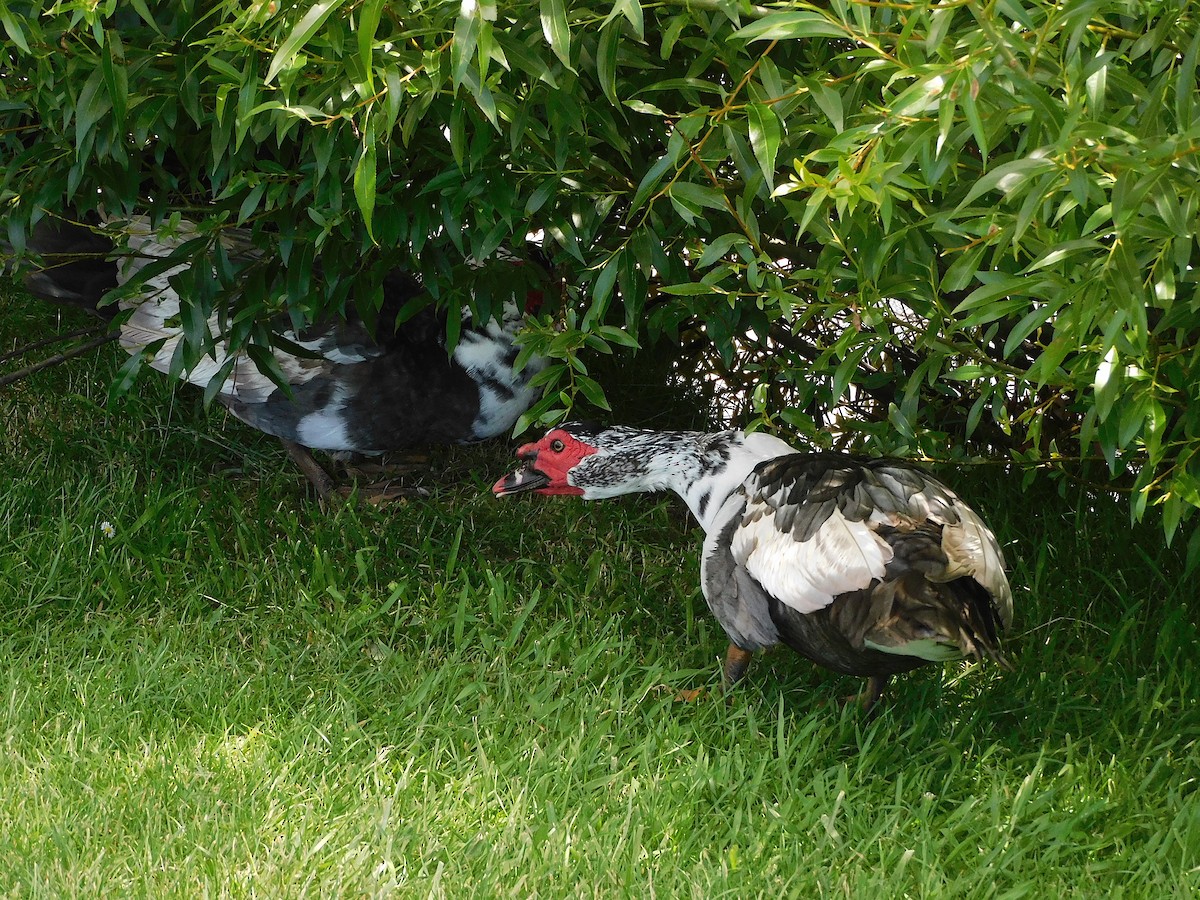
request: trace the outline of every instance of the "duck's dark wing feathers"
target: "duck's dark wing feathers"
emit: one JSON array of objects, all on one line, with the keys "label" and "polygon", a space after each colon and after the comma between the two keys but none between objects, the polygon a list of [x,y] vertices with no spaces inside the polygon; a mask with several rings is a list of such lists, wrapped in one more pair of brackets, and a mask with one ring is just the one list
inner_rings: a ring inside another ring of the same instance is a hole
[{"label": "duck's dark wing feathers", "polygon": [[[834,670],[859,674],[886,674],[962,653],[998,656],[996,633],[1011,621],[1012,599],[999,546],[984,522],[946,486],[917,466],[901,461],[821,453],[787,455],[762,463],[744,483],[742,512],[727,522],[710,548],[706,543],[706,595],[723,625],[739,616],[758,623],[766,613],[783,641]],[[725,587],[732,586],[731,600],[713,599]]]},{"label": "duck's dark wing feathers", "polygon": [[735,560],[731,550],[732,535],[740,525],[746,504],[745,494],[739,491],[729,495],[716,521],[725,521],[724,525],[711,531],[706,537],[701,556],[701,584],[707,603],[733,643],[745,650],[758,650],[778,643],[781,639],[771,614],[771,598],[757,581]]}]

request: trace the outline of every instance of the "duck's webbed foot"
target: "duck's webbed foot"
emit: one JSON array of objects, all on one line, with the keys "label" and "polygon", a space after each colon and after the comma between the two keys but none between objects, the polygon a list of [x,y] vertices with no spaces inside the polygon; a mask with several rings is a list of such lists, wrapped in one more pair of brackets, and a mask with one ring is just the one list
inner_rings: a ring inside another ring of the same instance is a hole
[{"label": "duck's webbed foot", "polygon": [[[345,465],[345,471],[356,483],[359,498],[375,505],[382,505],[398,499],[430,496],[430,489],[419,485],[412,486],[401,483],[405,476],[426,474],[429,470],[431,457],[427,452],[416,450],[390,452],[384,461],[359,461]],[[343,496],[349,496],[352,491],[348,488],[342,488]],[[371,478],[376,480],[363,484]]]},{"label": "duck's webbed foot", "polygon": [[374,505],[383,505],[396,500],[430,496],[430,492],[427,488],[419,486],[407,486],[390,479],[386,479],[365,485],[345,486],[338,488],[337,492],[341,498],[348,498],[356,493],[359,498]]},{"label": "duck's webbed foot", "polygon": [[728,647],[723,666],[722,679],[722,691],[729,692],[744,677],[753,656],[753,651],[747,650],[732,643]]},{"label": "duck's webbed foot", "polygon": [[[752,651],[746,650],[731,643],[728,648],[722,669],[722,680],[721,693],[728,695],[745,674],[753,655]],[[698,700],[706,694],[706,688],[697,688],[680,691],[676,694],[675,700],[685,702],[693,702]]]},{"label": "duck's webbed foot", "polygon": [[[407,474],[428,465],[428,455],[415,461],[411,459],[401,464],[380,465],[375,463],[361,463],[357,465],[345,465],[345,472],[355,480],[355,486],[339,486],[328,472],[318,463],[309,449],[301,445],[280,439],[290,458],[314,486],[324,507],[339,504],[356,493],[359,498],[374,505],[382,505],[398,499],[429,496],[428,489],[418,486],[408,486],[398,483],[398,475]],[[372,476],[383,479],[360,485],[359,480]]]},{"label": "duck's webbed foot", "polygon": [[360,456],[356,459],[345,461],[345,471],[357,481],[372,478],[394,478],[411,474],[429,472],[432,458],[428,452],[420,450],[389,451],[383,458],[364,458]]},{"label": "duck's webbed foot", "polygon": [[889,680],[889,676],[885,675],[869,676],[867,687],[861,693],[844,698],[844,705],[856,704],[860,705],[864,713],[870,713],[882,694]]}]

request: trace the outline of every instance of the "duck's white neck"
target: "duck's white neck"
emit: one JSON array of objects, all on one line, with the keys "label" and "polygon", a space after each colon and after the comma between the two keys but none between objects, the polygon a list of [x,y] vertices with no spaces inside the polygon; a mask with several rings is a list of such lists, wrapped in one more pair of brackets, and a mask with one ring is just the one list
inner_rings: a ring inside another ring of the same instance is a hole
[{"label": "duck's white neck", "polygon": [[597,453],[583,459],[572,473],[571,482],[583,489],[585,499],[596,499],[638,492],[672,490],[683,499],[706,532],[717,524],[717,515],[726,499],[761,461],[796,452],[781,439],[766,434],[731,431],[709,434],[694,432],[659,432],[614,428],[599,436]]}]

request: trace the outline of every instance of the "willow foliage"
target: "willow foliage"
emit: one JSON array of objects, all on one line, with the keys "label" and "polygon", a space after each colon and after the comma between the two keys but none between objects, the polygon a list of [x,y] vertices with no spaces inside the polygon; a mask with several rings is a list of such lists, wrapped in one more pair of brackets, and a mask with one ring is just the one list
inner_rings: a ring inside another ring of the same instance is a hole
[{"label": "willow foliage", "polygon": [[[15,247],[41,209],[185,215],[213,229],[246,226],[278,264],[258,267],[239,295],[225,291],[219,264],[195,303],[228,306],[238,323],[261,323],[283,308],[300,320],[342,310],[350,293],[368,315],[384,271],[397,264],[420,270],[441,302],[458,303],[470,287],[485,312],[494,278],[465,264],[540,231],[568,286],[565,314],[529,335],[529,344],[562,360],[545,374],[553,388],[528,421],[548,420],[580,393],[601,406],[605,399],[587,373],[587,353],[667,335],[686,344],[697,365],[737,390],[739,416],[801,433],[814,442],[864,434],[880,449],[949,459],[979,453],[1082,472],[1093,457],[1130,493],[1134,515],[1160,505],[1168,537],[1200,501],[1200,323],[1194,266],[1200,197],[1197,5],[1190,2],[792,2],[763,7],[723,0],[446,2],[188,2],[61,2],[51,7],[0,0],[0,23],[10,39],[0,54],[0,135],[5,161],[0,198]],[[232,329],[235,343],[264,340],[258,325]]]}]

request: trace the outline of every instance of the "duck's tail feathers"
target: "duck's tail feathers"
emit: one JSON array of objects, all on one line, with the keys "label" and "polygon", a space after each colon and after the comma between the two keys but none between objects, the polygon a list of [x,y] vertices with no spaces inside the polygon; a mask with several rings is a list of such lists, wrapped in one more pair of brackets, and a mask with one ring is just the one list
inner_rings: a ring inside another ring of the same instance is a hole
[{"label": "duck's tail feathers", "polygon": [[[110,239],[92,228],[89,223],[56,216],[47,216],[38,221],[26,238],[24,255],[29,258],[31,264],[21,275],[23,285],[27,291],[40,299],[79,307],[106,320],[111,319],[117,312],[116,306],[103,303],[106,294],[118,285],[118,267],[109,257],[114,245]],[[16,252],[6,237],[0,249],[6,261],[6,268],[15,268]]]},{"label": "duck's tail feathers", "polygon": [[912,572],[899,577],[884,579],[868,592],[868,602],[863,602],[853,630],[847,631],[853,643],[893,654],[914,656],[932,661],[965,657],[988,658],[1007,669],[1013,669],[1000,647],[999,633],[1003,626],[1001,615],[988,591],[970,576],[964,576],[945,582],[932,582],[919,573]]},{"label": "duck's tail feathers", "polygon": [[953,594],[960,606],[963,633],[961,643],[964,650],[979,659],[987,658],[1011,672],[1015,668],[1000,646],[999,634],[1004,626],[1003,618],[990,593],[972,577],[960,577],[946,586]]}]

